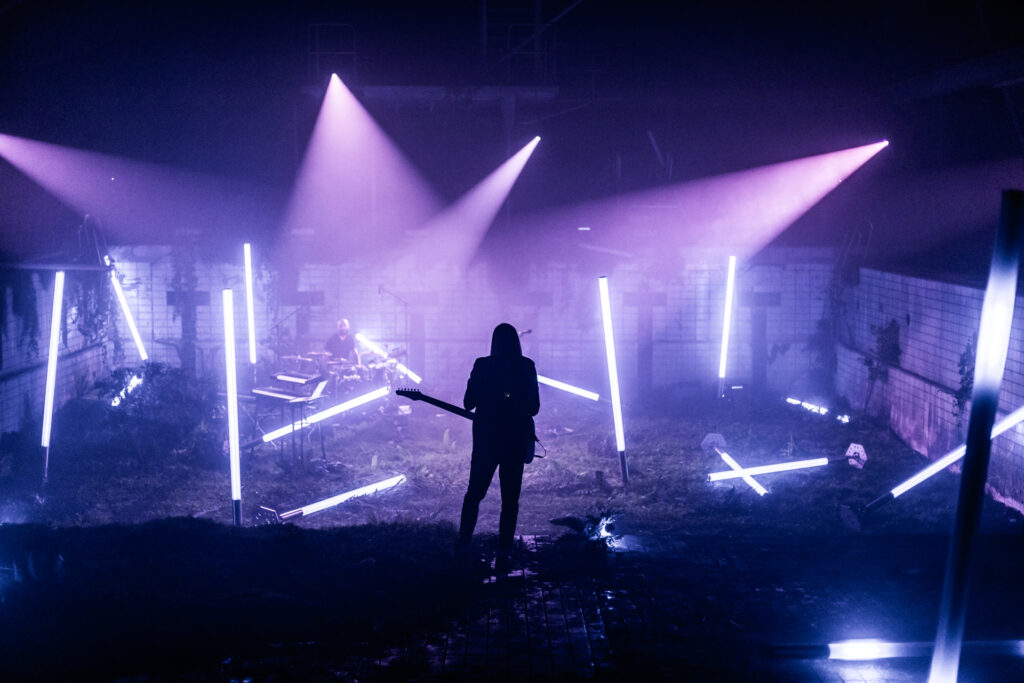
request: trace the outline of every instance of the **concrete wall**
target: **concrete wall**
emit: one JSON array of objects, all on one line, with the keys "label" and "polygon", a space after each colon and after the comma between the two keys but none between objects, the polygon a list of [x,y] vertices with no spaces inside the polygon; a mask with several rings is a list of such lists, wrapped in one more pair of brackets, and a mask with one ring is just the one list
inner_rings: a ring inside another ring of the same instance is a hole
[{"label": "concrete wall", "polygon": [[[973,344],[980,320],[983,290],[974,288],[861,268],[858,284],[844,288],[840,318],[840,344],[836,382],[838,392],[849,400],[854,409],[862,409],[887,418],[896,433],[915,449],[934,460],[963,442],[969,405],[961,416],[957,416],[954,396],[962,383],[958,363],[968,344]],[[1024,509],[1024,431],[1019,426],[993,442],[989,481],[992,493],[1015,507]],[[1006,371],[1000,398],[1000,417],[1024,404],[1024,307],[1018,299],[1014,314]],[[893,320],[898,324],[901,353],[899,367],[888,370],[888,379],[871,385],[864,359],[874,357],[876,339],[873,330],[883,327]]]},{"label": "concrete wall", "polygon": [[[2,363],[0,367],[0,433],[15,432],[24,428],[41,429],[53,298],[54,271],[18,271],[20,277],[0,289],[0,295],[6,298],[6,318],[3,323],[2,340]],[[105,336],[94,340],[85,339],[75,324],[77,299],[74,290],[87,271],[71,271],[66,272],[64,303],[65,333],[60,344],[55,387],[55,405],[59,405],[71,398],[82,395],[109,371],[110,353]],[[25,328],[24,318],[14,314],[15,287],[30,287],[34,293],[38,332],[32,335]]]},{"label": "concrete wall", "polygon": [[[281,275],[262,265],[260,252],[255,252],[257,329],[261,362],[267,370],[280,362],[277,357],[321,349],[339,316],[350,318],[353,329],[388,347],[408,348],[408,365],[435,387],[461,391],[474,357],[488,353],[490,333],[497,322],[506,321],[533,332],[523,338],[524,352],[536,360],[540,373],[602,393],[608,387],[596,275],[571,262],[527,265],[513,283],[481,265],[464,274],[407,264],[306,265],[283,286]],[[620,372],[626,398],[631,401],[662,393],[714,392],[717,379],[728,253],[709,250],[688,251],[675,277],[655,279],[633,264],[608,271]],[[770,251],[752,263],[739,263],[728,375],[730,380],[749,385],[759,369],[764,390],[782,392],[806,383],[807,341],[824,309],[825,289],[833,270],[829,250],[789,250]],[[166,248],[136,248],[116,254],[126,293],[153,359],[174,364],[181,362],[175,345],[181,338],[182,313],[168,302],[176,271],[174,252]],[[220,263],[195,266],[197,366],[200,371],[218,371],[223,361],[220,289],[230,286],[236,290],[236,324],[240,355],[247,352],[241,266]],[[127,352],[132,348],[125,325],[118,328]]]}]

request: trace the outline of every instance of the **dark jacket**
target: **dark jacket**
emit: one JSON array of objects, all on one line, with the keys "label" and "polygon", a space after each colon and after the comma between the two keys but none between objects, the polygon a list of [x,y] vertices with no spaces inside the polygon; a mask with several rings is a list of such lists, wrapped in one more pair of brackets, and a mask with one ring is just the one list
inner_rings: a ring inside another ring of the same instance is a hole
[{"label": "dark jacket", "polygon": [[515,329],[508,326],[512,331],[501,336],[496,328],[492,346],[492,355],[476,359],[466,389],[464,405],[467,410],[475,410],[473,429],[474,452],[483,450],[498,456],[520,456],[525,449],[533,447],[534,433],[533,417],[539,412],[539,393],[534,361],[521,355]]}]

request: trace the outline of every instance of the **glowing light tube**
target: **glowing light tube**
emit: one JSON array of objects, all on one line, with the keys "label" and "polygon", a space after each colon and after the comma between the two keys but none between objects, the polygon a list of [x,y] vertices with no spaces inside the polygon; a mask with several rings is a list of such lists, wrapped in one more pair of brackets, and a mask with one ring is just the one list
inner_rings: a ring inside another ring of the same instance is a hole
[{"label": "glowing light tube", "polygon": [[[389,354],[381,347],[366,337],[361,333],[356,333],[355,338],[376,354],[388,359]],[[403,363],[396,363],[396,369],[416,383],[418,384],[422,382],[422,378],[417,374],[409,369]]]},{"label": "glowing light tube", "polygon": [[538,382],[591,400],[596,401],[600,398],[599,394],[556,380],[538,374]]},{"label": "glowing light tube", "polygon": [[708,477],[708,481],[716,481],[742,477],[746,475],[751,476],[825,466],[831,461],[826,457],[811,459],[744,468],[736,470],[725,471],[710,473]]},{"label": "glowing light tube", "polygon": [[719,372],[718,376],[720,385],[719,394],[723,395],[724,380],[726,373],[728,346],[731,324],[731,316],[733,300],[736,260],[736,256],[730,256],[729,259],[723,327]]},{"label": "glowing light tube", "polygon": [[301,429],[384,396],[389,393],[389,387],[383,387],[331,407],[288,425],[264,434],[262,438],[263,442],[268,443],[276,439],[289,434],[296,430]]},{"label": "glowing light tube", "polygon": [[[875,639],[856,639],[828,644],[829,659],[859,661],[892,658],[928,657],[933,651],[934,643],[929,641],[923,642],[893,642]],[[965,654],[981,655],[1024,656],[1024,640],[998,640],[996,641],[964,641],[963,650]]]},{"label": "glowing light tube", "polygon": [[250,243],[245,243],[243,248],[244,254],[244,263],[246,290],[246,299],[248,334],[249,358],[250,364],[255,365],[257,362],[254,307],[253,276],[251,245]]},{"label": "glowing light tube", "polygon": [[241,525],[240,455],[237,390],[235,335],[234,327],[233,294],[232,289],[224,289],[222,293],[223,303],[227,400],[230,470],[231,491],[234,523],[236,527]]},{"label": "glowing light tube", "polygon": [[133,390],[143,383],[143,379],[137,375],[133,375],[126,386],[111,401],[111,407],[115,407],[119,406]]},{"label": "glowing light tube", "polygon": [[280,514],[282,520],[301,515],[305,516],[337,505],[352,499],[389,489],[402,483],[407,480],[403,474],[338,495],[300,508]]},{"label": "glowing light tube", "polygon": [[133,316],[130,309],[112,261],[108,255],[104,257],[106,265],[110,267],[109,274],[110,279],[117,298],[128,325],[131,334],[141,358],[144,361],[148,360],[148,355],[143,343]]},{"label": "glowing light tube", "polygon": [[[41,445],[48,450],[50,445],[55,386],[55,380],[61,324],[63,295],[65,276],[64,271],[57,271],[55,275],[51,321],[51,327],[47,365]],[[44,482],[47,476],[48,453],[44,467]]]},{"label": "glowing light tube", "polygon": [[[740,475],[743,480],[761,496],[766,494],[767,490],[748,474],[745,473]],[[715,449],[730,468],[736,471],[741,471],[743,468],[727,453],[721,450],[716,447]]]},{"label": "glowing light tube", "polygon": [[891,642],[875,639],[855,639],[828,644],[830,659],[856,661],[861,661],[890,658],[913,657],[927,656],[931,652],[933,644],[929,642],[909,643]]},{"label": "glowing light tube", "polygon": [[[963,444],[891,490],[892,497],[896,498],[920,483],[963,458],[966,451],[966,445]],[[991,438],[996,438],[1023,421],[1024,421],[1024,405],[997,422],[992,429]]]},{"label": "glowing light tube", "polygon": [[602,275],[598,281],[599,287],[606,353],[609,375],[612,406],[617,448],[620,458],[620,469],[624,486],[628,486],[628,469],[626,464],[624,434],[619,384],[613,336],[610,305],[610,298],[607,277]]}]

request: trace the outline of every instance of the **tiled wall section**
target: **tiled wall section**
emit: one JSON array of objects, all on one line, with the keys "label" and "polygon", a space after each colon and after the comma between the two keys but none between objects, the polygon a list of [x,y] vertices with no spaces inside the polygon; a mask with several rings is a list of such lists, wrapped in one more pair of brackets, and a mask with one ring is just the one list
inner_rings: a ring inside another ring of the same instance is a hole
[{"label": "tiled wall section", "polygon": [[[486,354],[493,325],[503,319],[532,332],[523,338],[524,352],[536,359],[540,373],[601,392],[607,381],[596,277],[572,262],[528,266],[518,282],[503,281],[482,265],[461,276],[437,267],[427,270],[399,265],[308,265],[297,276],[298,297],[276,295],[275,275],[262,266],[256,252],[256,312],[261,362],[268,368],[280,362],[277,357],[321,349],[340,315],[349,318],[354,329],[387,346],[408,348],[408,365],[428,379],[432,387],[460,391],[474,357]],[[716,385],[728,255],[717,250],[688,251],[676,278],[656,281],[634,265],[608,272],[623,392],[632,401],[644,391],[667,392],[713,391]],[[766,295],[767,389],[782,392],[806,382],[807,341],[823,311],[825,290],[833,269],[829,250],[789,249],[763,253],[755,263],[738,265],[737,296],[729,358],[729,379],[747,383],[751,373],[751,293]],[[153,359],[178,364],[176,345],[181,336],[181,316],[166,300],[174,275],[174,256],[168,248],[129,249],[116,255],[126,294]],[[244,355],[246,340],[241,267],[224,264],[209,264],[196,268],[197,291],[209,293],[209,304],[197,307],[198,367],[212,372],[223,364],[221,288],[235,287],[239,353]],[[132,345],[123,324],[119,329],[128,352]]]},{"label": "tiled wall section", "polygon": [[[540,373],[605,394],[608,382],[596,275],[571,262],[527,266],[518,280],[509,283],[482,265],[461,276],[436,267],[430,270],[391,265],[308,265],[299,272],[288,295],[276,284],[282,276],[265,266],[256,251],[256,334],[262,371],[278,368],[281,356],[321,349],[340,315],[350,318],[353,327],[384,346],[408,348],[407,364],[426,378],[430,392],[459,397],[474,357],[487,354],[491,330],[498,321],[508,321],[532,333],[523,337],[524,351],[536,360]],[[675,278],[656,279],[634,264],[608,271],[619,368],[626,409],[650,395],[712,395],[717,385],[728,253],[695,249],[686,253]],[[829,250],[773,250],[738,266],[728,377],[731,383],[749,384],[756,356],[765,359],[766,391],[794,392],[807,383],[808,341],[824,311],[825,293],[832,276],[832,256]],[[151,360],[180,365],[182,310],[174,304],[177,252],[167,247],[139,247],[116,250],[113,254],[127,300]],[[199,263],[195,267],[197,349],[194,361],[199,372],[222,374],[224,361],[222,288],[235,290],[236,351],[242,364],[248,358],[244,282],[240,263]],[[48,285],[39,287],[40,351],[34,356],[17,347],[17,320],[9,316],[0,393],[3,399],[3,431],[17,430],[26,415],[38,421],[41,417],[51,293]],[[58,373],[58,405],[108,372],[114,364],[135,365],[141,362],[125,322],[118,314],[116,328],[109,333],[120,341],[120,360],[101,345],[84,350],[84,340],[71,328]],[[764,322],[763,347],[758,355],[752,348],[752,321],[757,316]]]},{"label": "tiled wall section", "polygon": [[[54,275],[52,271],[38,272],[22,271],[25,276],[17,286],[31,286],[35,294],[35,309],[38,321],[38,335],[24,335],[23,318],[13,313],[14,293],[9,285],[0,291],[6,298],[6,315],[2,336],[2,364],[0,368],[0,434],[25,429],[41,429],[46,375],[46,367],[52,312]],[[91,342],[83,337],[73,322],[75,318],[74,301],[71,291],[83,271],[68,271],[66,275],[64,308],[66,339],[60,343],[55,388],[55,405],[59,405],[71,398],[82,395],[109,371],[109,352],[104,340]]]},{"label": "tiled wall section", "polygon": [[[966,414],[959,422],[955,413],[954,394],[960,386],[959,360],[977,332],[984,291],[966,287],[862,268],[858,285],[844,288],[840,328],[841,344],[837,375],[837,391],[848,398],[854,409],[863,409],[870,390],[869,412],[887,417],[895,431],[915,449],[933,459],[942,456],[961,442],[966,431]],[[1018,426],[994,441],[989,478],[991,489],[1017,507],[1024,507],[1024,429]],[[1024,306],[1019,301],[1014,313],[1005,377],[1000,396],[1000,417],[1024,405]],[[875,329],[888,325],[894,319],[898,323],[901,354],[899,368],[890,369],[888,379],[870,387],[864,357],[873,357],[876,347]]]}]

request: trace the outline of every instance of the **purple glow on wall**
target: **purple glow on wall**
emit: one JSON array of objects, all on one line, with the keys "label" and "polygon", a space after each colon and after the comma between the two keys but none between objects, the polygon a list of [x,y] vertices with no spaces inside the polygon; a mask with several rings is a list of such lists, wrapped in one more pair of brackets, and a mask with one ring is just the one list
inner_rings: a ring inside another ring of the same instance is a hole
[{"label": "purple glow on wall", "polygon": [[438,262],[451,264],[464,269],[472,259],[483,238],[540,140],[538,135],[455,202],[429,221],[422,229],[417,231],[410,249],[429,262]]},{"label": "purple glow on wall", "polygon": [[283,239],[306,236],[315,237],[318,250],[333,250],[333,254],[347,258],[388,247],[404,230],[424,223],[440,206],[433,192],[357,99],[336,75],[332,75],[308,146],[286,210]]},{"label": "purple glow on wall", "polygon": [[236,225],[258,226],[267,222],[267,216],[274,214],[269,195],[242,184],[138,161],[0,134],[0,155],[66,205],[80,213],[94,216],[108,235],[137,242],[149,240],[155,243],[167,242],[168,236],[184,231],[217,235]]}]

